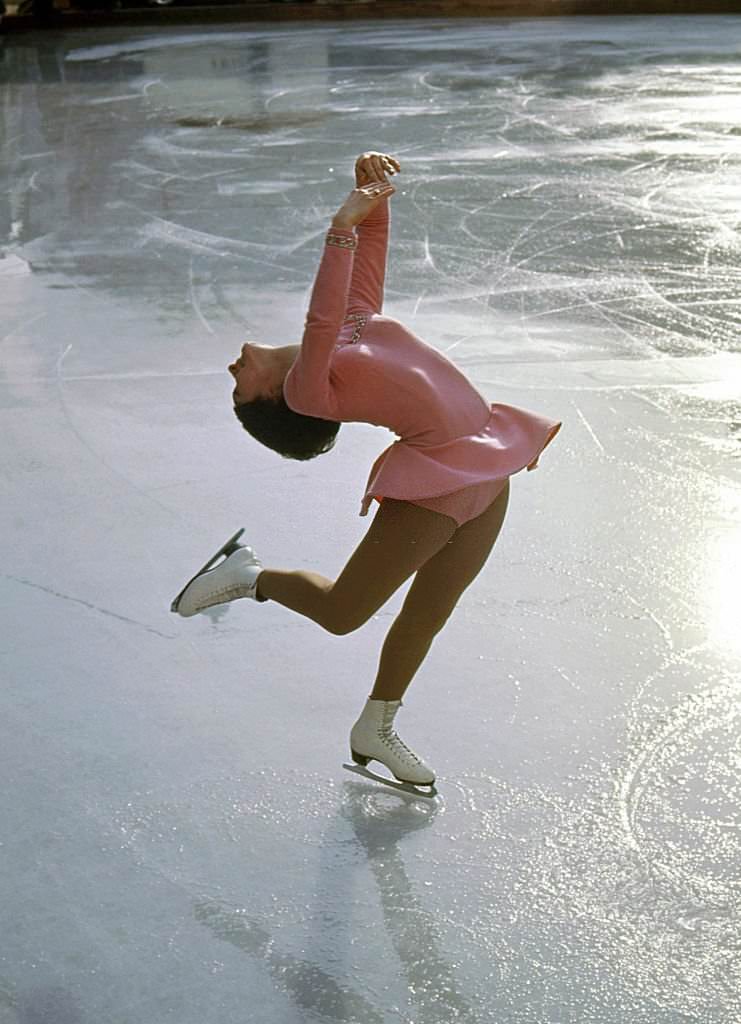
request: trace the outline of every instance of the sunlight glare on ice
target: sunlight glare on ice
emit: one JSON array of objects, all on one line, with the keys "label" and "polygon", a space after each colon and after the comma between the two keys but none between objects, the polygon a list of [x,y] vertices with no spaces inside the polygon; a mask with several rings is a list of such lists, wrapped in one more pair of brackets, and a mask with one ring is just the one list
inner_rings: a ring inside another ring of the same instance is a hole
[{"label": "sunlight glare on ice", "polygon": [[726,650],[730,655],[741,655],[741,633],[739,617],[739,599],[741,595],[741,527],[729,524],[727,528],[714,534],[708,541],[706,557],[706,575],[700,598],[700,603],[704,608],[707,617],[708,643]]}]

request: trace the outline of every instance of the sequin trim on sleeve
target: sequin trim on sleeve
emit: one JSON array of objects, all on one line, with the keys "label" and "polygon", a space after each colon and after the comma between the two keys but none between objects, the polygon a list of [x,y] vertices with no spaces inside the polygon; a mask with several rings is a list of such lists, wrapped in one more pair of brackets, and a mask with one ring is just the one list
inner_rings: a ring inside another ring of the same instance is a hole
[{"label": "sequin trim on sleeve", "polygon": [[326,244],[348,249],[355,250],[357,247],[357,239],[355,236],[349,237],[345,235],[336,234],[330,231],[326,237]]},{"label": "sequin trim on sleeve", "polygon": [[355,326],[353,334],[348,344],[354,344],[360,339],[362,332],[370,316],[366,314],[349,314],[345,319],[345,323],[349,322],[353,322]]}]

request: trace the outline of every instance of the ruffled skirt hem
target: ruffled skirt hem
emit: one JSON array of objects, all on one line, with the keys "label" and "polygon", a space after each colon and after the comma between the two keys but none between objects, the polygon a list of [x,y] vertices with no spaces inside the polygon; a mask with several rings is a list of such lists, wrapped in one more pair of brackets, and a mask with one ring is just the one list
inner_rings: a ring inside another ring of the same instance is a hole
[{"label": "ruffled skirt hem", "polygon": [[479,432],[436,446],[415,446],[402,440],[396,441],[376,459],[370,473],[361,505],[360,516],[367,516],[373,498],[379,500],[384,497],[410,501],[441,498],[472,485],[501,481],[524,469],[530,471],[537,468],[540,456],[559,431],[562,423],[513,406],[493,404],[489,421]]}]

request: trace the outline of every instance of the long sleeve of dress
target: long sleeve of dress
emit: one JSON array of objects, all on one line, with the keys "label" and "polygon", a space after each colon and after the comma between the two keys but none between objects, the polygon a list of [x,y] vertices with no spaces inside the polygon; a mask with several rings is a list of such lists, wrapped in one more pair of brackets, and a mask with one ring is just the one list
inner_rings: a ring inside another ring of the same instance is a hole
[{"label": "long sleeve of dress", "polygon": [[389,208],[389,198],[382,199],[369,216],[357,226],[358,245],[355,256],[349,296],[348,312],[364,312],[382,313],[390,221]]},{"label": "long sleeve of dress", "polygon": [[286,401],[293,410],[308,415],[330,418],[334,407],[334,399],[331,393],[329,364],[347,311],[354,260],[356,241],[353,231],[332,229],[327,234],[323,252],[313,287],[299,354],[286,377],[283,390]]}]

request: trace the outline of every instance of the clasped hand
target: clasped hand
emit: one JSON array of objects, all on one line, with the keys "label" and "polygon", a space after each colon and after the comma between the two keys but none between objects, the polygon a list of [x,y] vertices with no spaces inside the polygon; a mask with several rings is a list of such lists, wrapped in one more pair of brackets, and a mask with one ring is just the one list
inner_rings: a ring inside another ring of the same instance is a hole
[{"label": "clasped hand", "polygon": [[393,157],[389,155],[371,151],[360,155],[355,164],[356,187],[349,195],[332,220],[333,227],[350,230],[367,217],[379,201],[392,195],[396,190],[387,179],[386,174],[395,174],[401,170],[399,162]]}]

